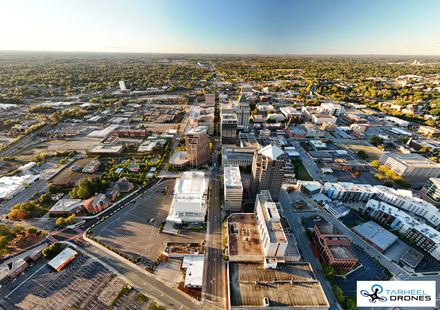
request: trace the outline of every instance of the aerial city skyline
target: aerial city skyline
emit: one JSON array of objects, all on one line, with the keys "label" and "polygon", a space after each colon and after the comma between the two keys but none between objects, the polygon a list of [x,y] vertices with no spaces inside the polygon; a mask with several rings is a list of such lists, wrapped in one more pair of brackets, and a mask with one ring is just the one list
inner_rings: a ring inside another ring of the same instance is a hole
[{"label": "aerial city skyline", "polygon": [[271,310],[440,309],[440,37],[440,1],[267,0],[213,1],[148,0],[0,1],[0,245],[0,309],[46,310]]}]

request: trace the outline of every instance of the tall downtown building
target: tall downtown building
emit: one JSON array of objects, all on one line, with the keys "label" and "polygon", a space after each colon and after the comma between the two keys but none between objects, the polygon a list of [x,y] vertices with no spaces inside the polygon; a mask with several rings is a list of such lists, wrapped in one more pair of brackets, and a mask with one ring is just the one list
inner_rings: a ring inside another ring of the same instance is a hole
[{"label": "tall downtown building", "polygon": [[285,171],[284,168],[286,164],[286,157],[283,151],[277,145],[269,145],[254,152],[250,189],[251,194],[254,198],[255,195],[263,190],[268,190],[272,198],[276,201],[278,198],[279,193],[284,176]]},{"label": "tall downtown building", "polygon": [[221,122],[220,127],[221,143],[224,144],[235,144],[237,139],[237,129],[238,121],[236,113],[231,108],[227,107],[222,107],[221,112]]},{"label": "tall downtown building", "polygon": [[249,103],[245,96],[241,95],[238,101],[235,106],[235,109],[237,117],[237,124],[241,126],[246,130],[249,128],[250,107]]},{"label": "tall downtown building", "polygon": [[198,126],[190,129],[186,132],[185,141],[187,152],[187,157],[189,161],[190,166],[194,167],[198,167],[205,164],[209,162],[210,158],[209,143],[207,128],[206,126]]}]

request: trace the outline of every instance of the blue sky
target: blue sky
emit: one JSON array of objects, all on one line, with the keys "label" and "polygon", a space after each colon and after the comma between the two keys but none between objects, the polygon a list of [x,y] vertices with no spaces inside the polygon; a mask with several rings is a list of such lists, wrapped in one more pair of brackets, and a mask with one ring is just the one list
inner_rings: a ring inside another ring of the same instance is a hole
[{"label": "blue sky", "polygon": [[192,53],[327,54],[409,54],[440,55],[440,1],[434,0],[289,0],[220,0],[120,0],[77,0],[73,1],[57,0],[0,0],[1,15],[0,20],[0,50],[38,50],[71,51]]}]

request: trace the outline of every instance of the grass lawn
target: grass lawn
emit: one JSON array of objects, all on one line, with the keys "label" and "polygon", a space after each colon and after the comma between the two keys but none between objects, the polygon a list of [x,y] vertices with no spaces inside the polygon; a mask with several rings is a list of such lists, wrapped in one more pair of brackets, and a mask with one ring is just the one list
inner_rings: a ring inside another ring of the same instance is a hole
[{"label": "grass lawn", "polygon": [[311,181],[313,180],[304,166],[301,160],[299,159],[293,159],[292,162],[295,168],[295,171],[296,179],[301,180],[307,181]]}]

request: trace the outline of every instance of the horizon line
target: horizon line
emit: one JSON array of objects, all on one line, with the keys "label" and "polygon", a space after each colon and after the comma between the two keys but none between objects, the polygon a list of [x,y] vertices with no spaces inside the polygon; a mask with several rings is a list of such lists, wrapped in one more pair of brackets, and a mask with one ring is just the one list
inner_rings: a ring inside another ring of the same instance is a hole
[{"label": "horizon line", "polygon": [[273,53],[238,53],[216,52],[147,52],[125,51],[95,51],[77,50],[73,51],[63,50],[34,50],[26,49],[18,50],[0,49],[0,53],[10,52],[11,53],[68,53],[75,54],[73,53],[83,54],[87,53],[96,54],[116,54],[161,55],[201,55],[205,56],[214,55],[221,56],[219,55],[230,56],[385,56],[389,57],[393,56],[406,57],[440,57],[440,54],[402,54],[380,53],[369,53],[365,54],[353,53],[354,54],[346,53]]}]

